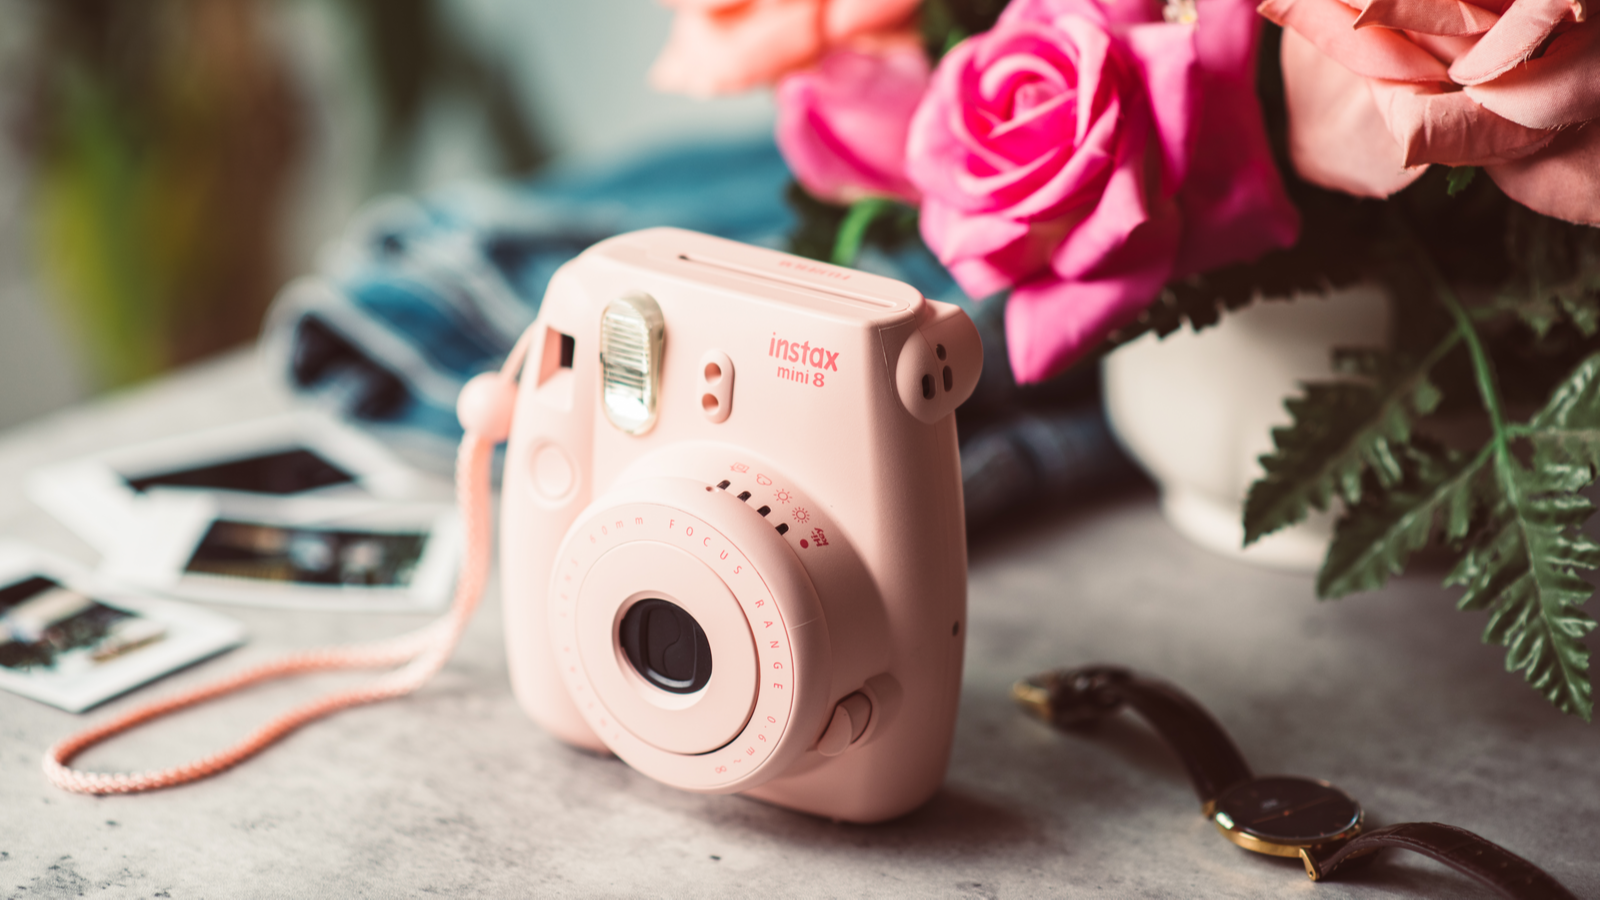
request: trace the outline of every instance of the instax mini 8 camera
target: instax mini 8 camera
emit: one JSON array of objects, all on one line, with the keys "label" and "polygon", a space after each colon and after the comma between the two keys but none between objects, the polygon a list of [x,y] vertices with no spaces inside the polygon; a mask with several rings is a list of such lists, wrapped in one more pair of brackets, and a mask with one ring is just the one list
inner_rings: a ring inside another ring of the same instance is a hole
[{"label": "instax mini 8 camera", "polygon": [[895,280],[680,230],[656,229],[615,237],[590,248],[555,274],[529,335],[504,462],[501,547],[509,668],[519,702],[546,729],[571,744],[615,754],[644,774],[684,790],[745,795],[821,816],[862,823],[892,818],[919,806],[939,787],[947,765],[958,701],[965,629],[966,559],[961,478],[953,412],[977,383],[983,355],[978,332],[964,313]]}]

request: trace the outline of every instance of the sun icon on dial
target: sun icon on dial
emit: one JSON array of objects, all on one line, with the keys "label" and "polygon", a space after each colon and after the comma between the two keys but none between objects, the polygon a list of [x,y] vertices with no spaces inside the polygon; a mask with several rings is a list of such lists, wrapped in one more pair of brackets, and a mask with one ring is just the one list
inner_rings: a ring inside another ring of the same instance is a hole
[{"label": "sun icon on dial", "polygon": [[777,502],[781,504],[787,504],[792,498],[792,493],[785,489],[778,489],[774,495]]},{"label": "sun icon on dial", "polygon": [[809,521],[810,515],[808,510],[803,507],[795,507],[792,511],[791,515],[794,520],[799,523],[804,523]]}]

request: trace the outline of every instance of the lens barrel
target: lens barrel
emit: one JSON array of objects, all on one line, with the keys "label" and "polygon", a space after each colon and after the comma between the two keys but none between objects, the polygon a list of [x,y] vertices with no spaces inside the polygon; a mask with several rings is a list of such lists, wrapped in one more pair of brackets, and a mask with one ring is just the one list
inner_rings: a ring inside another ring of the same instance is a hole
[{"label": "lens barrel", "polygon": [[670,693],[687,694],[702,690],[709,680],[712,669],[712,656],[706,634],[694,617],[677,605],[663,598],[642,599],[627,610],[620,624],[618,639],[628,659],[638,673],[649,683]]}]

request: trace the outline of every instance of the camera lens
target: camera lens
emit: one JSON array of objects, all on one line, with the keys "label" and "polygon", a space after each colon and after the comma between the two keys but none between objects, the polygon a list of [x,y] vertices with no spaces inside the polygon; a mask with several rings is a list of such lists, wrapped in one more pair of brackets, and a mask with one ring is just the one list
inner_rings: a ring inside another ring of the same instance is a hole
[{"label": "camera lens", "polygon": [[692,693],[705,687],[711,674],[712,664],[709,642],[703,629],[690,614],[675,604],[663,599],[653,598],[639,601],[628,610],[621,621],[619,638],[625,653],[637,672],[650,683],[666,691],[683,694]]}]

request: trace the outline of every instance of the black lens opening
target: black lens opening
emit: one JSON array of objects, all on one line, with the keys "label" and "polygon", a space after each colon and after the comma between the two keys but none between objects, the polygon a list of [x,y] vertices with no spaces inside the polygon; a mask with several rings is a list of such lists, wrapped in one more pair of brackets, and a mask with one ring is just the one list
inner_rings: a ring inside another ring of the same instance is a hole
[{"label": "black lens opening", "polygon": [[696,620],[686,611],[666,599],[650,598],[635,603],[625,614],[620,625],[619,640],[625,654],[637,672],[651,684],[669,692],[682,694],[693,693],[705,687],[711,674],[712,660],[708,639]]}]

